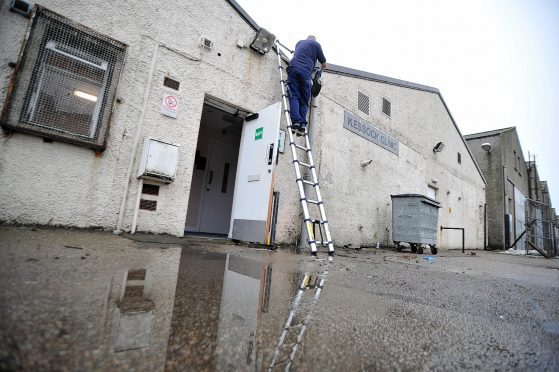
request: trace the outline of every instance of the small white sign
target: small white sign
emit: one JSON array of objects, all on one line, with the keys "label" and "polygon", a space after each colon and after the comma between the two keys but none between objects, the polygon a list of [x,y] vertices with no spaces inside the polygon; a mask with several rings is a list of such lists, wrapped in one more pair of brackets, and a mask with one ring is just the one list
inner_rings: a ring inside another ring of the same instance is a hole
[{"label": "small white sign", "polygon": [[175,118],[177,117],[177,113],[178,101],[177,97],[173,95],[169,95],[165,94],[163,99],[161,111],[162,114],[170,117]]}]

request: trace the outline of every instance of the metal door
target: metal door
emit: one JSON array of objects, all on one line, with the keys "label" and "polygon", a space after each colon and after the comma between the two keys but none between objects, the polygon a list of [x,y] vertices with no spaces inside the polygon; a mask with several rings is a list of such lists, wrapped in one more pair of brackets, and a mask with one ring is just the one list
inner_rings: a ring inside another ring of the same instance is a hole
[{"label": "metal door", "polygon": [[257,113],[258,117],[252,120],[247,119],[243,126],[237,171],[229,237],[233,239],[252,242],[266,243],[271,210],[271,198],[273,190],[273,173],[277,155],[277,148],[281,109],[281,103],[279,102],[267,107]]},{"label": "metal door", "polygon": [[211,141],[210,145],[209,158],[209,164],[207,168],[203,197],[202,212],[199,231],[220,234],[228,234],[231,214],[234,189],[234,185],[237,163],[238,149],[233,146]]}]

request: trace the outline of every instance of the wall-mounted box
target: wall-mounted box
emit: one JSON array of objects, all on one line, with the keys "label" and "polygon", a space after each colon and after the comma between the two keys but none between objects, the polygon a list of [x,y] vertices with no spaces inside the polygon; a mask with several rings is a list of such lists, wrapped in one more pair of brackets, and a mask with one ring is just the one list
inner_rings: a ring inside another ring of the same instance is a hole
[{"label": "wall-mounted box", "polygon": [[144,141],[144,145],[140,161],[138,177],[141,178],[164,183],[170,183],[174,181],[176,174],[180,146],[175,144],[168,143],[150,138],[146,138]]}]

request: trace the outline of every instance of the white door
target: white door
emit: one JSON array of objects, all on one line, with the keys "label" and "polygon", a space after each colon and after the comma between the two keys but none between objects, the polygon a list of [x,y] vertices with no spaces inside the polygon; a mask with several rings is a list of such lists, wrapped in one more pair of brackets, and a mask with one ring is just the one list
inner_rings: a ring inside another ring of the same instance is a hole
[{"label": "white door", "polygon": [[252,242],[267,243],[268,223],[270,219],[271,201],[273,185],[273,172],[276,159],[281,109],[281,102],[269,106],[258,112],[258,118],[251,120],[245,121],[242,131],[237,171],[229,237],[233,239]]},{"label": "white door", "polygon": [[211,141],[210,145],[209,156],[203,193],[203,197],[202,212],[199,231],[204,232],[222,234],[228,234],[231,215],[237,160],[238,149],[236,147]]},{"label": "white door", "polygon": [[218,355],[216,369],[223,371],[256,371],[256,338],[258,321],[261,285],[260,280],[261,262],[232,255],[227,255],[226,267],[221,300],[217,342],[218,348],[222,350]]}]

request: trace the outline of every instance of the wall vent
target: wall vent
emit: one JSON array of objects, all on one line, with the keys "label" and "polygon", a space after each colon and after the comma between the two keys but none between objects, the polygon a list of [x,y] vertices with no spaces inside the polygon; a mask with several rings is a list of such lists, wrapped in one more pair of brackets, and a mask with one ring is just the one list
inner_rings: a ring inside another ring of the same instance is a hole
[{"label": "wall vent", "polygon": [[358,109],[362,112],[368,115],[369,115],[370,103],[369,97],[361,92],[359,90],[358,93]]},{"label": "wall vent", "polygon": [[204,49],[210,51],[212,50],[213,46],[213,42],[205,37],[201,37],[200,42],[200,46]]},{"label": "wall vent", "polygon": [[157,185],[148,184],[144,183],[142,187],[142,194],[153,195],[159,195],[159,186]]},{"label": "wall vent", "polygon": [[170,78],[166,77],[164,79],[164,86],[165,86],[178,91],[180,86],[180,82]]},{"label": "wall vent", "polygon": [[158,202],[154,200],[150,200],[142,199],[140,201],[139,209],[145,210],[156,211],[157,203]]},{"label": "wall vent", "polygon": [[383,97],[382,112],[389,117],[391,117],[391,102],[387,99]]},{"label": "wall vent", "polygon": [[10,11],[17,13],[24,16],[28,18],[30,18],[32,11],[32,5],[28,2],[24,0],[12,0],[10,6]]}]

